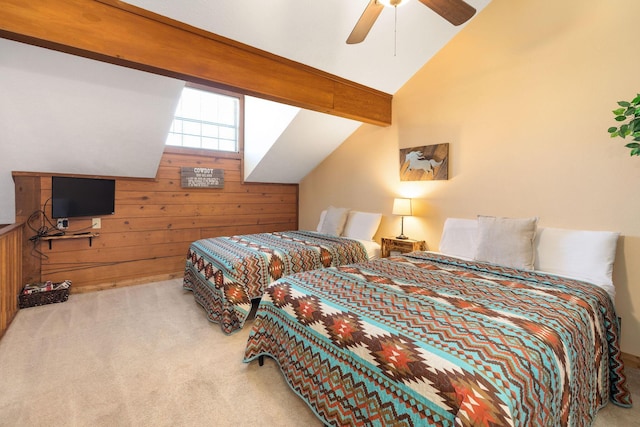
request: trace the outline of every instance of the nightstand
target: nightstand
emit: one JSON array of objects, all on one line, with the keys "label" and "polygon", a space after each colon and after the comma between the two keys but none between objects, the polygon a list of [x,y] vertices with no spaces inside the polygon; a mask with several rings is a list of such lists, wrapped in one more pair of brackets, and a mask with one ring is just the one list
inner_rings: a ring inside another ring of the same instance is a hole
[{"label": "nightstand", "polygon": [[392,251],[394,252],[405,253],[421,250],[426,250],[426,244],[424,240],[403,239],[399,239],[392,237],[381,237],[381,257],[384,258],[390,256]]}]

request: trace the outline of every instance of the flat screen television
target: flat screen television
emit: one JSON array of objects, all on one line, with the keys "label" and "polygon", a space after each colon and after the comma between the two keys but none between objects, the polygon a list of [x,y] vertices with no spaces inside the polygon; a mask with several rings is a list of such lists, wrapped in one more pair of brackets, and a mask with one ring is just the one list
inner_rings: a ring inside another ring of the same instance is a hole
[{"label": "flat screen television", "polygon": [[115,180],[107,179],[52,176],[52,217],[57,218],[80,217],[88,216],[109,215],[114,213],[115,209]]}]

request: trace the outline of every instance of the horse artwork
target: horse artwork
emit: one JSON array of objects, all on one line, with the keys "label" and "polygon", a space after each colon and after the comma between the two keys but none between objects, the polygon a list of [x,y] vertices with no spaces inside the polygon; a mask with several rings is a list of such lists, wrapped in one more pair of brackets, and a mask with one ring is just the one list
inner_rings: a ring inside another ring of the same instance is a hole
[{"label": "horse artwork", "polygon": [[433,145],[400,149],[400,175],[401,181],[445,180],[448,180],[448,143]]}]

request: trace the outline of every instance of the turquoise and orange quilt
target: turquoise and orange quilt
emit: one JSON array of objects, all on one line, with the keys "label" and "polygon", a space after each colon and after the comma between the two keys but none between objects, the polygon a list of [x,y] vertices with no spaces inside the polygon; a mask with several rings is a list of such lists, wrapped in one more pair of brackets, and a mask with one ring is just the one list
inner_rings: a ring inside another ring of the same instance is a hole
[{"label": "turquoise and orange quilt", "polygon": [[262,297],[264,289],[275,280],[293,273],[322,268],[366,261],[368,257],[364,245],[356,240],[307,231],[286,231],[204,239],[193,242],[188,251],[182,288],[192,291],[196,300],[206,310],[209,320],[219,324],[225,333],[229,334],[241,329],[251,310],[251,300]]},{"label": "turquoise and orange quilt", "polygon": [[310,407],[325,425],[429,426],[590,426],[598,410],[610,401],[621,406],[631,406],[618,340],[619,326],[614,307],[606,291],[591,284],[536,272],[512,269],[425,252],[416,252],[406,255],[291,275],[272,283],[265,291],[252,325],[244,357],[246,363],[265,355],[276,360],[288,384]]}]

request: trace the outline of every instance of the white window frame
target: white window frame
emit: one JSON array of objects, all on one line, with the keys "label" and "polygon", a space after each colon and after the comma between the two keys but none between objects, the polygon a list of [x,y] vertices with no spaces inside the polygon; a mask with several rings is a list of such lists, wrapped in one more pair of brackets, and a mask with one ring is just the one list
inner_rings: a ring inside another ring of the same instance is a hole
[{"label": "white window frame", "polygon": [[[229,124],[217,123],[215,121],[199,120],[186,117],[182,117],[174,116],[165,144],[167,148],[179,149],[183,149],[191,151],[199,151],[203,153],[214,153],[219,154],[223,153],[238,154],[243,151],[244,121],[244,95],[229,91],[191,83],[187,83],[184,89],[188,89],[211,93],[236,99],[238,103],[238,109],[235,115],[235,127],[233,127],[236,137],[234,150],[220,149],[220,140],[226,140],[223,138],[218,138],[218,143],[216,148],[205,147],[202,143],[202,125],[210,125],[216,127],[223,128]],[[196,123],[200,131],[192,134],[185,132],[173,132],[177,120],[189,123]],[[200,142],[199,146],[189,145],[184,145],[184,136],[190,136],[196,139],[200,137]],[[182,145],[174,143],[170,143],[170,134],[180,135]]]}]

